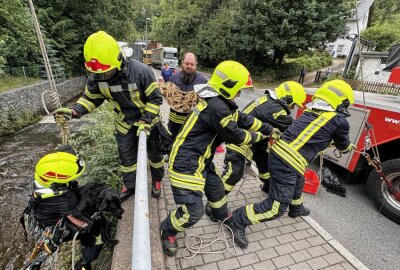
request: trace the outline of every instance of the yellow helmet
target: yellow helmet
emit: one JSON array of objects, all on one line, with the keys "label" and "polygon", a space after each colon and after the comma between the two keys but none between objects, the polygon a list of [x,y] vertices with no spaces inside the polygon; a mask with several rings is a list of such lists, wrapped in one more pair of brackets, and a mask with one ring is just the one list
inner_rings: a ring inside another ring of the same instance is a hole
[{"label": "yellow helmet", "polygon": [[86,69],[93,73],[105,73],[115,68],[121,70],[123,55],[117,42],[114,38],[103,31],[99,31],[89,36],[84,45],[84,51],[85,65]]},{"label": "yellow helmet", "polygon": [[275,92],[278,98],[284,100],[289,106],[293,104],[293,103],[300,107],[303,107],[303,103],[305,102],[306,98],[306,93],[304,87],[300,84],[296,82],[292,81],[288,81],[281,84],[276,88],[275,87]]},{"label": "yellow helmet", "polygon": [[219,64],[215,69],[212,76],[209,81],[208,84],[213,88],[226,99],[233,99],[239,91],[245,88],[252,88],[253,86],[252,80],[249,71],[241,64],[235,61],[224,61]]},{"label": "yellow helmet", "polygon": [[336,110],[344,101],[348,100],[349,104],[354,104],[354,95],[353,90],[349,84],[342,80],[337,79],[325,83],[316,91],[312,99],[319,98],[325,101],[329,104]]},{"label": "yellow helmet", "polygon": [[84,172],[85,168],[85,162],[76,155],[70,153],[64,152],[56,152],[43,156],[38,162],[35,169],[35,180],[41,185],[46,188],[50,188],[53,183],[66,184],[80,176]]}]

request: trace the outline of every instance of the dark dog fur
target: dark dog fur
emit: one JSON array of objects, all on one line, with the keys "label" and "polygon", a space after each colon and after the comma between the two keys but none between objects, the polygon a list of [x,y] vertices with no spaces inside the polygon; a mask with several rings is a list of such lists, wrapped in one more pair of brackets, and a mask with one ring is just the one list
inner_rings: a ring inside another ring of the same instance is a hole
[{"label": "dark dog fur", "polygon": [[109,230],[111,226],[110,222],[101,214],[92,219],[91,217],[97,212],[108,212],[115,215],[120,219],[124,211],[121,205],[118,192],[107,187],[103,184],[99,183],[90,183],[79,187],[79,191],[80,199],[78,204],[73,211],[73,215],[77,218],[89,222],[93,222],[89,233],[81,233],[80,238],[83,244],[88,244],[96,240],[93,237],[101,233],[103,241],[108,241],[115,244],[119,241],[109,238]]}]

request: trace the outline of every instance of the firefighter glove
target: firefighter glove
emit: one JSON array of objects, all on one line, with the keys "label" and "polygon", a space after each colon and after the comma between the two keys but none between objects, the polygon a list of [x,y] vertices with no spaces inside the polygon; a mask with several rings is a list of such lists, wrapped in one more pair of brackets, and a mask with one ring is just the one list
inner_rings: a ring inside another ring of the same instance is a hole
[{"label": "firefighter glove", "polygon": [[62,125],[66,123],[67,121],[71,120],[72,116],[72,110],[68,108],[59,108],[54,111],[53,115],[56,123]]},{"label": "firefighter glove", "polygon": [[270,136],[271,139],[276,140],[280,139],[280,138],[282,134],[280,130],[276,128],[273,128],[269,136]]},{"label": "firefighter glove", "polygon": [[139,136],[141,131],[143,130],[146,134],[147,138],[150,134],[151,127],[150,124],[143,121],[138,121],[140,122],[135,123],[135,127],[136,126],[138,127],[136,135]]},{"label": "firefighter glove", "polygon": [[353,144],[349,144],[349,146],[344,150],[340,150],[340,153],[345,154],[350,152],[355,149],[358,149],[355,147],[357,146]]},{"label": "firefighter glove", "polygon": [[260,132],[255,132],[255,136],[256,136],[254,140],[254,143],[256,143],[268,137],[264,135]]}]

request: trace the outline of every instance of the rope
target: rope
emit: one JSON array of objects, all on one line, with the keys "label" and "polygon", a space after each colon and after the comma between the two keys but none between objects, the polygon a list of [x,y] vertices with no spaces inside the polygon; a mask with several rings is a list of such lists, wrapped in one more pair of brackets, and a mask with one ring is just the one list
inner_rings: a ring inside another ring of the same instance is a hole
[{"label": "rope", "polygon": [[[38,19],[37,18],[34,6],[32,0],[28,0],[32,16],[33,22],[39,43],[42,55],[45,68],[51,91],[50,92],[50,97],[52,101],[56,106],[57,108],[61,108],[61,104],[59,95],[57,91],[56,85],[51,66],[44,41],[41,31]],[[69,124],[64,124],[60,126],[60,135],[62,139],[62,144],[68,144],[69,130]],[[42,101],[44,105],[45,111],[49,114],[48,110],[44,103],[44,97],[42,93]]]},{"label": "rope", "polygon": [[77,231],[74,236],[72,242],[72,270],[75,270],[75,245],[76,239],[79,234],[79,231]]},{"label": "rope", "polygon": [[[190,259],[194,257],[199,254],[222,254],[227,250],[233,255],[237,255],[237,251],[236,247],[234,243],[234,235],[232,229],[224,223],[231,217],[227,217],[227,218],[223,220],[219,226],[218,232],[212,236],[207,237],[206,235],[202,237],[198,235],[194,234],[188,234],[185,238],[185,248],[181,256],[186,259]],[[219,242],[225,243],[225,249],[217,251],[205,251],[203,250]],[[232,235],[232,248],[230,242],[223,227],[228,228]],[[223,238],[219,238],[218,236],[222,231]],[[190,243],[191,239],[192,238],[196,239],[194,243]]]},{"label": "rope", "polygon": [[[360,70],[359,74],[361,78],[361,84],[357,85],[357,91],[360,91],[360,87],[361,88],[363,100],[363,109],[364,115],[365,129],[367,133],[366,138],[365,136],[365,141],[366,143],[370,136],[370,134],[369,130],[372,130],[373,136],[374,142],[375,140],[375,145],[372,149],[373,154],[380,159],[379,152],[377,147],[375,133],[372,126],[368,123],[367,119],[366,102],[365,92],[364,87],[361,87],[364,85],[363,72],[363,60],[364,60],[361,54],[361,41],[359,25],[360,24],[356,23],[357,29],[358,51],[359,56],[360,66]],[[357,0],[355,0],[355,9],[356,21],[358,22],[358,8]],[[364,150],[365,152],[365,147]]]},{"label": "rope", "polygon": [[161,83],[160,84],[159,88],[161,93],[164,97],[167,102],[172,109],[178,112],[185,113],[189,113],[197,104],[199,100],[198,94],[192,91],[185,92],[179,89],[176,85],[171,82]]},{"label": "rope", "polygon": [[[220,254],[224,253],[228,250],[232,255],[237,255],[237,251],[236,247],[234,243],[234,235],[232,229],[224,223],[231,217],[228,217],[223,220],[219,226],[219,231],[212,236],[204,236],[202,237],[196,234],[190,234],[186,235],[185,240],[185,248],[181,256],[186,259],[190,259],[194,257],[199,254]],[[244,175],[248,173],[248,166],[246,165],[247,161],[245,156],[244,169],[244,173],[242,177],[242,181],[239,187],[236,191],[236,196],[240,193],[243,197],[247,205],[247,200],[241,189],[244,183],[247,179]],[[225,244],[225,248],[223,250],[215,251],[203,251],[214,244],[221,242]],[[233,251],[229,240],[226,235],[225,230],[222,228],[225,227],[231,232],[232,237],[232,241]],[[246,152],[247,155],[251,150],[250,148]],[[222,238],[217,237],[222,233]],[[193,244],[192,242],[191,238],[195,239]]]}]

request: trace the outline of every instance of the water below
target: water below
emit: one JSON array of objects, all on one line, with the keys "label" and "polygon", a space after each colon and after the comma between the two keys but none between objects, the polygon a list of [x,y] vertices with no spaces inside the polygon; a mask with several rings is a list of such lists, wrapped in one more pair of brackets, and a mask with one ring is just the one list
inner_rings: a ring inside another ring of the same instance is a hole
[{"label": "water below", "polygon": [[[7,138],[0,138],[0,203],[1,207],[0,214],[0,269],[12,270],[21,268],[26,257],[32,250],[32,243],[25,242],[22,226],[19,223],[19,219],[28,202],[34,175],[34,166],[41,157],[62,142],[59,136],[59,129],[55,123],[46,123],[46,121],[41,121]],[[78,128],[77,124],[71,124],[71,132]]]}]

